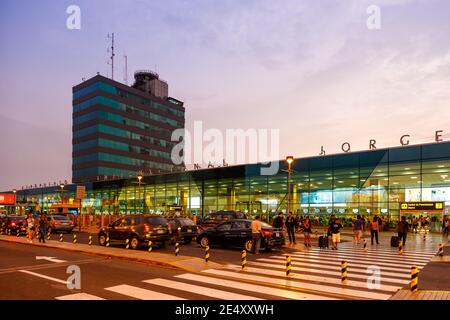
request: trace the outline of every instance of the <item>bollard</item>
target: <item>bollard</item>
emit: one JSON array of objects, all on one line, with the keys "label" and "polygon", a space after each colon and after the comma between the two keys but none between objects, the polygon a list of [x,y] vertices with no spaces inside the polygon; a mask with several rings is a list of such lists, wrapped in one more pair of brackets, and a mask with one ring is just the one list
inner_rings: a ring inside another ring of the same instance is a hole
[{"label": "bollard", "polygon": [[11,229],[8,229],[8,236],[11,236]]},{"label": "bollard", "polygon": [[129,249],[129,242],[130,242],[128,238],[126,240],[126,249]]},{"label": "bollard", "polygon": [[205,262],[208,262],[209,261],[210,253],[209,254],[210,249],[209,246],[206,246],[205,251],[205,255],[204,259],[205,257]]},{"label": "bollard", "polygon": [[51,239],[51,235],[50,232],[47,232],[47,240],[50,240]]},{"label": "bollard", "polygon": [[403,253],[403,242],[401,239],[399,242],[398,251],[399,249],[399,254],[402,255]]},{"label": "bollard", "polygon": [[286,257],[286,276],[288,277],[290,275],[291,269],[291,257],[292,256],[288,255]]},{"label": "bollard", "polygon": [[411,292],[417,292],[418,288],[418,274],[419,272],[417,266],[412,266],[411,269],[411,275],[410,288]]},{"label": "bollard", "polygon": [[367,252],[367,242],[365,239],[363,243],[363,248],[364,252]]},{"label": "bollard", "polygon": [[92,244],[92,237],[93,236],[89,235],[88,244],[90,247]]},{"label": "bollard", "polygon": [[440,243],[439,246],[438,255],[441,257],[445,256],[444,255],[444,248],[443,243]]},{"label": "bollard", "polygon": [[149,241],[148,244],[148,252],[151,252],[152,250],[152,241]]},{"label": "bollard", "polygon": [[341,283],[343,284],[347,284],[347,264],[346,260],[342,260],[341,263]]},{"label": "bollard", "polygon": [[60,233],[59,240],[59,242],[63,242],[63,235],[64,234]]},{"label": "bollard", "polygon": [[20,229],[18,229],[17,228],[16,233],[17,238],[19,238],[20,234]]},{"label": "bollard", "polygon": [[423,237],[423,241],[426,241],[426,233],[424,233]]},{"label": "bollard", "polygon": [[107,236],[106,241],[106,247],[109,247],[110,245],[109,241],[109,239],[110,241],[109,236]]},{"label": "bollard", "polygon": [[175,256],[178,256],[180,251],[179,243],[177,241],[175,244]]},{"label": "bollard", "polygon": [[246,250],[243,250],[241,256],[242,270],[244,271],[246,270],[247,260],[246,258],[247,254]]},{"label": "bollard", "polygon": [[73,244],[76,244],[77,242],[77,236],[75,233],[73,236]]}]

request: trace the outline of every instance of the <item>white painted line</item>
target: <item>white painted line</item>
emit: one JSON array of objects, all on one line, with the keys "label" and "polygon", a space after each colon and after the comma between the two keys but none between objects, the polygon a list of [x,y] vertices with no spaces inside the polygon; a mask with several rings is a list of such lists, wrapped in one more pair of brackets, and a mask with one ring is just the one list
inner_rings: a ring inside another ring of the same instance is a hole
[{"label": "white painted line", "polygon": [[[329,271],[310,268],[304,268],[295,266],[291,266],[291,270],[294,271],[314,273],[333,276],[340,278],[341,276],[340,268],[334,268],[334,270],[340,270],[338,271]],[[249,262],[246,264],[257,266],[255,267],[273,268],[285,270],[285,266],[281,265],[274,265],[269,263],[253,262]],[[382,273],[381,277],[381,281],[383,282],[396,283],[404,285],[409,283],[409,280],[392,278],[387,277]],[[348,278],[353,278],[362,279],[366,281],[371,274],[364,275],[351,272],[349,271],[353,271],[353,268],[349,269]]]},{"label": "white painted line", "polygon": [[40,256],[36,256],[36,260],[45,260],[56,263],[61,263],[66,262],[68,261],[64,260],[57,259],[54,257]]},{"label": "white painted line", "polygon": [[392,295],[373,292],[350,289],[339,287],[329,286],[316,284],[306,283],[301,283],[297,281],[293,281],[289,279],[279,279],[270,277],[266,277],[249,274],[232,272],[230,271],[215,269],[208,269],[201,272],[216,275],[225,276],[239,280],[239,278],[245,277],[246,279],[256,281],[260,283],[268,283],[280,285],[284,286],[288,289],[290,287],[303,289],[307,289],[319,291],[326,293],[330,293],[348,296],[356,298],[374,299],[385,300],[389,299]]},{"label": "white painted line", "polygon": [[[367,253],[371,253],[381,255],[387,255],[398,254],[398,248],[397,248],[390,250],[385,250],[375,249],[368,246],[367,251]],[[405,248],[404,251],[403,255],[406,256],[410,257],[427,258],[427,257],[435,255],[435,252],[421,252],[415,253],[410,251],[406,249]],[[357,252],[364,253],[364,252],[363,248],[352,248],[338,247],[338,251],[343,251],[355,253]],[[324,252],[331,251],[333,250],[327,249],[312,248],[308,250],[310,251],[319,252]]]},{"label": "white painted line", "polygon": [[302,300],[338,300],[335,298],[331,298],[329,297],[311,294],[294,291],[279,289],[280,288],[269,287],[241,282],[210,277],[193,274],[184,274],[175,276],[177,278],[196,281],[211,284],[254,292],[285,298],[289,299]]},{"label": "white painted line", "polygon": [[138,299],[145,300],[186,300],[179,297],[158,292],[144,289],[138,287],[126,285],[119,285],[113,287],[105,288],[105,290],[111,291],[117,293]]},{"label": "white painted line", "polygon": [[[369,251],[365,252],[362,250],[351,250],[339,248],[340,249],[336,251],[330,250],[314,250],[302,251],[302,252],[325,253],[334,253],[336,252],[350,254],[355,254],[359,255],[364,256],[370,255],[371,256],[383,258],[383,257],[387,258],[395,256],[399,256],[398,250],[390,252],[382,253],[372,250],[367,250]],[[411,255],[405,252],[401,255],[404,259],[415,259],[427,261],[433,256],[433,254],[425,255]]]},{"label": "white painted line", "polygon": [[55,297],[56,300],[106,300],[102,298],[97,296],[85,293],[77,293],[75,294],[65,295],[63,296]]},{"label": "white painted line", "polygon": [[26,270],[18,270],[18,272],[20,272],[32,275],[38,277],[42,278],[56,282],[61,283],[67,285],[67,281],[62,280],[55,278],[43,275]]},{"label": "white painted line", "polygon": [[[324,284],[332,284],[341,285],[341,278],[334,278],[330,277],[309,275],[296,273],[292,273],[290,278],[294,280],[305,281],[309,281],[320,282]],[[285,277],[285,271],[280,271],[249,267],[247,267],[247,272],[250,272],[263,275],[272,276]],[[361,288],[367,286],[367,281],[361,281],[347,280],[347,284],[344,286],[352,287]],[[395,292],[404,286],[394,286],[390,285],[380,284],[380,288],[376,290]],[[229,265],[224,268],[235,270],[240,270],[240,266]]]},{"label": "white painted line", "polygon": [[[225,300],[263,300],[263,299],[241,294],[219,290],[203,286],[199,286],[180,282],[159,278],[155,279],[146,280],[142,281],[153,285],[157,285],[183,291],[189,292],[206,296],[211,298],[212,297]],[[215,282],[211,283],[215,285]]]}]

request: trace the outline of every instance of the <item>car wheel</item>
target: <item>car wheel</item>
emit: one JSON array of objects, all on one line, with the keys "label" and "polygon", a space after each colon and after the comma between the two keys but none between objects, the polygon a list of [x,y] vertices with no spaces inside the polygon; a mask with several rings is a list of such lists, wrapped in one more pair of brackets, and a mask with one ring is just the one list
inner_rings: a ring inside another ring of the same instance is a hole
[{"label": "car wheel", "polygon": [[247,239],[249,240],[246,240],[245,245],[245,250],[250,252],[251,250],[252,252],[253,242],[251,239]]},{"label": "car wheel", "polygon": [[206,248],[208,245],[209,247],[209,244],[210,242],[208,237],[207,236],[203,236],[200,241],[200,243],[201,247]]},{"label": "car wheel", "polygon": [[104,234],[100,234],[98,240],[99,238],[99,245],[102,246],[106,246],[106,235]]},{"label": "car wheel", "polygon": [[138,238],[134,236],[134,237],[131,238],[130,243],[130,248],[134,250],[136,250],[140,248],[140,242]]}]

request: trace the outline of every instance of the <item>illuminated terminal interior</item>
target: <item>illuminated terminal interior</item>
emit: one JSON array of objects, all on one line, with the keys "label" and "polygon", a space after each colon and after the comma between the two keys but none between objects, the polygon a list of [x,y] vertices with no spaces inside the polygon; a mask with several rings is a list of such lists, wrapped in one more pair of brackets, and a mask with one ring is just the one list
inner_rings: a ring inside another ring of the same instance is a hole
[{"label": "illuminated terminal interior", "polygon": [[[332,214],[345,219],[352,218],[359,214],[366,216],[380,215],[388,221],[396,222],[400,215],[428,216],[437,226],[450,209],[450,142],[436,143],[314,157],[294,159],[292,165],[290,211],[302,216],[309,216],[319,220]],[[286,211],[288,203],[288,178],[286,161],[281,160],[277,175],[265,176],[260,174],[261,164],[254,164],[197,170],[144,177],[139,185],[136,178],[87,183],[85,196],[81,204],[81,214],[118,214],[149,213],[160,214],[175,210],[201,217],[218,210],[236,210],[245,212],[252,216],[258,214],[268,221],[279,211]],[[80,205],[75,196],[76,185],[70,183],[61,190],[58,185],[51,187],[17,190],[17,210],[22,213],[28,206],[46,212],[62,203],[71,213],[78,213]],[[401,203],[421,203],[434,202],[433,207],[429,209],[406,207],[401,211]]]}]

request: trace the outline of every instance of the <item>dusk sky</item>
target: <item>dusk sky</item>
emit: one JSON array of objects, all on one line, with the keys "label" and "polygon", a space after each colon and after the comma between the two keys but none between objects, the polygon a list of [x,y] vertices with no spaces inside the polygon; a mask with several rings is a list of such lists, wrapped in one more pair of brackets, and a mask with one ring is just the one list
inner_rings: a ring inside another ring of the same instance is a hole
[{"label": "dusk sky", "polygon": [[[450,140],[450,0],[286,0],[144,1],[102,0],[70,1],[0,0],[0,131],[1,135],[0,176],[0,190],[5,191],[25,185],[71,179],[72,99],[72,86],[96,74],[109,75],[107,33],[115,32],[116,39],[116,65],[115,80],[123,82],[124,54],[128,56],[129,83],[135,69],[155,69],[169,84],[169,95],[186,102],[186,129],[191,129],[195,120],[202,120],[205,128],[280,129],[280,158],[290,154],[297,157],[318,155],[322,144],[328,154],[340,152],[342,142],[351,142],[352,151],[368,149],[370,139],[377,139],[377,148],[398,146],[400,135],[411,134],[411,144],[433,142],[435,130],[444,130],[443,139]],[[70,30],[66,28],[67,8],[71,3],[81,7],[81,30]],[[381,30],[371,30],[366,27],[367,7],[373,4],[381,7]]]}]

